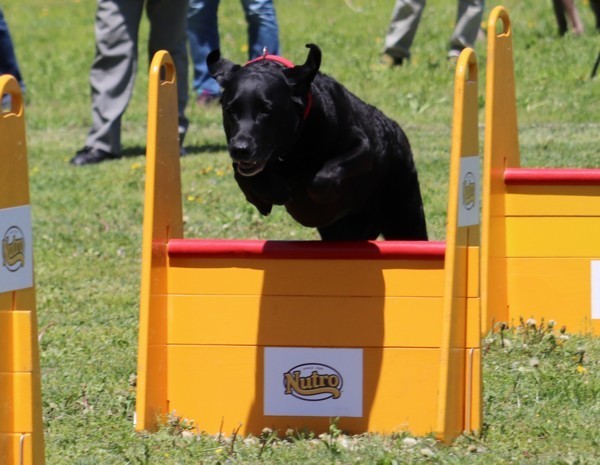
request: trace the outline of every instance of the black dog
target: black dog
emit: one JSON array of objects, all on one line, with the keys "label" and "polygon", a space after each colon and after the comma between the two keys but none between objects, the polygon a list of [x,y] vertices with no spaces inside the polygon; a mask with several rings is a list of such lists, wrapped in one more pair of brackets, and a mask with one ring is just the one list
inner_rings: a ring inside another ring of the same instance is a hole
[{"label": "black dog", "polygon": [[296,66],[279,57],[266,55],[242,67],[221,57],[218,49],[210,53],[206,61],[211,74],[223,89],[222,100],[223,122],[237,182],[248,200],[264,215],[269,215],[273,205],[283,205],[291,216],[302,225],[317,228],[323,240],[358,240],[375,239],[380,235],[389,240],[427,240],[427,235],[422,200],[410,145],[406,135],[398,125],[375,108],[363,102],[332,78],[319,72],[322,51],[315,45],[308,44],[310,51],[304,65]]}]

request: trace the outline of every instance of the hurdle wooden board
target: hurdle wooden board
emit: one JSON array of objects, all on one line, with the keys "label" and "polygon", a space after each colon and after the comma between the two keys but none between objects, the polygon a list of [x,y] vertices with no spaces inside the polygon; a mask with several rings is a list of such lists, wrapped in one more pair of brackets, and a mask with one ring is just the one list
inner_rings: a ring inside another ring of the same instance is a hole
[{"label": "hurdle wooden board", "polygon": [[25,133],[24,104],[19,86],[12,76],[0,76],[0,97],[4,97],[11,103],[7,109],[3,107],[0,113],[0,238],[2,242],[0,269],[0,462],[7,465],[44,464],[44,447],[42,417],[40,372],[37,336],[36,304],[33,271],[33,259],[31,213],[29,194],[28,169]]},{"label": "hurdle wooden board", "polygon": [[488,23],[488,38],[483,188],[482,227],[482,321],[484,333],[500,321],[518,325],[520,318],[534,318],[537,322],[553,320],[571,332],[600,334],[600,169],[534,168],[521,167],[516,106],[511,23],[507,10],[497,6],[491,13]]},{"label": "hurdle wooden board", "polygon": [[265,426],[284,433],[287,429],[325,432],[336,417],[340,428],[350,433],[408,431],[414,434],[434,433],[447,442],[464,431],[478,430],[481,423],[481,381],[479,297],[479,158],[477,115],[477,65],[474,51],[466,50],[457,64],[446,242],[369,241],[354,242],[228,240],[183,238],[180,168],[177,134],[176,75],[168,53],[158,52],[150,69],[146,186],[143,233],[136,423],[136,430],[154,430],[167,413],[193,422],[198,432],[259,435]]}]

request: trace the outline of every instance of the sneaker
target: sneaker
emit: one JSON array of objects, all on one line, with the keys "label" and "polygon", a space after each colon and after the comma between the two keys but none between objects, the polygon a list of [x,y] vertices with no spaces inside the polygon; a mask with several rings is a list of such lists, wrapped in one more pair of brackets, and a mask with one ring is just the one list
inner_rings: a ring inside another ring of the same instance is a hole
[{"label": "sneaker", "polygon": [[401,58],[395,57],[387,53],[383,53],[380,58],[380,64],[381,64],[388,68],[394,68],[392,67],[402,66],[404,62],[404,58]]},{"label": "sneaker", "polygon": [[196,101],[197,104],[202,107],[208,107],[216,105],[220,99],[219,95],[212,94],[206,90],[202,90],[198,95]]},{"label": "sneaker", "polygon": [[114,160],[120,158],[120,155],[110,153],[102,150],[89,147],[87,146],[77,151],[74,157],[70,160],[70,164],[77,166],[80,166],[90,164],[96,164],[108,160]]}]

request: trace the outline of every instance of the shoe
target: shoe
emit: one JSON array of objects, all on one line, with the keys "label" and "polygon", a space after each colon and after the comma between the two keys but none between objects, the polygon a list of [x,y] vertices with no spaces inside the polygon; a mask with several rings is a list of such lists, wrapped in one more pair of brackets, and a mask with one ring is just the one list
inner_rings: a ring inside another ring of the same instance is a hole
[{"label": "shoe", "polygon": [[380,58],[380,64],[381,64],[388,68],[394,68],[392,67],[402,66],[404,62],[404,58],[401,58],[395,57],[387,53],[383,53]]},{"label": "shoe", "polygon": [[219,102],[220,96],[211,93],[206,90],[202,90],[198,95],[196,99],[197,104],[202,107],[210,107],[215,105]]},{"label": "shoe", "polygon": [[75,156],[70,160],[70,164],[77,166],[87,165],[88,164],[96,164],[108,160],[113,160],[118,159],[122,156],[110,153],[102,150],[89,147],[87,146],[76,152]]},{"label": "shoe", "polygon": [[186,155],[187,153],[185,148],[184,147],[184,142],[188,127],[188,123],[187,122],[184,124],[180,124],[178,128],[178,136],[179,142],[180,156],[182,157]]}]

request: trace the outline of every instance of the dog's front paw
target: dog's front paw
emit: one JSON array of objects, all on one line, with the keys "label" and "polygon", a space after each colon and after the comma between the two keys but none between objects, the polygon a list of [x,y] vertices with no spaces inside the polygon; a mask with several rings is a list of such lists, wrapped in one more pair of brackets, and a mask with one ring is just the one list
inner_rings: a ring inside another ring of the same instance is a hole
[{"label": "dog's front paw", "polygon": [[339,199],[340,195],[340,191],[339,184],[336,179],[329,176],[325,176],[317,174],[311,183],[308,187],[308,195],[316,202],[322,204],[332,203]]}]

